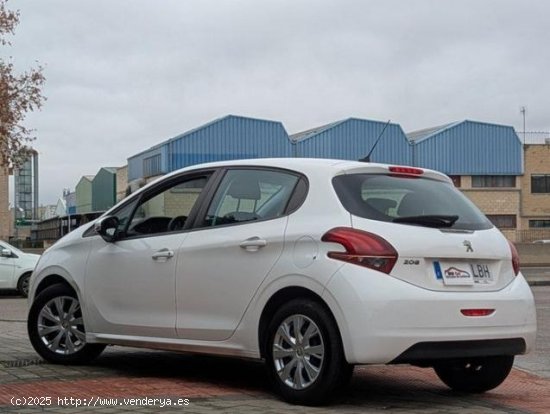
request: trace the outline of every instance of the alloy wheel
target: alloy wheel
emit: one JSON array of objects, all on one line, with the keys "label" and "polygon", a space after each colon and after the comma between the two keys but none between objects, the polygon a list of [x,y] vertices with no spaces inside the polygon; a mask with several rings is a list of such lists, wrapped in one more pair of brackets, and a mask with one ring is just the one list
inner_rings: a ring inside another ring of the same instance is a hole
[{"label": "alloy wheel", "polygon": [[84,327],[80,305],[77,299],[69,296],[59,296],[50,300],[43,306],[38,315],[38,334],[40,339],[49,350],[57,354],[68,355],[76,353],[86,345]]},{"label": "alloy wheel", "polygon": [[279,326],[275,334],[273,342],[273,361],[277,374],[282,382],[293,389],[300,390],[305,389],[315,382],[319,375],[322,368],[325,356],[325,348],[322,335],[320,330],[313,320],[304,315],[292,315],[284,320]]}]

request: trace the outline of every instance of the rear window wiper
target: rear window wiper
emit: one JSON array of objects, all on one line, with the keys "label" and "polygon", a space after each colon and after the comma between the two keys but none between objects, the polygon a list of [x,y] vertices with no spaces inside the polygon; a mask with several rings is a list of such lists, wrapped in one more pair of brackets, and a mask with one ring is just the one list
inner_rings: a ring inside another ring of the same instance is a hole
[{"label": "rear window wiper", "polygon": [[418,216],[409,216],[399,217],[392,220],[392,222],[397,223],[415,224],[420,225],[427,227],[439,228],[442,227],[452,227],[455,222],[459,219],[459,215],[420,215]]}]

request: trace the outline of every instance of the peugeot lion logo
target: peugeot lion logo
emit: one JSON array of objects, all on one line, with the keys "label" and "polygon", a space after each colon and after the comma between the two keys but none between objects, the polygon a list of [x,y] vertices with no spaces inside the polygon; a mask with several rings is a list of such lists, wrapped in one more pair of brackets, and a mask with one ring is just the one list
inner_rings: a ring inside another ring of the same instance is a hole
[{"label": "peugeot lion logo", "polygon": [[471,242],[469,240],[465,240],[463,243],[463,244],[466,248],[466,252],[472,252],[474,251],[472,247]]}]

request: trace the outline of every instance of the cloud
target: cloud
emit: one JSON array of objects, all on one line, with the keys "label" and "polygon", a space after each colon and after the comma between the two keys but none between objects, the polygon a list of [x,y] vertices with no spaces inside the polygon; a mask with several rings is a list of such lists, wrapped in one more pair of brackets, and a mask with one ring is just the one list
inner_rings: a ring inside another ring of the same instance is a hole
[{"label": "cloud", "polygon": [[64,186],[73,188],[82,174],[94,174],[100,167],[122,165],[128,156],[205,122],[230,113],[280,120],[291,133],[350,116],[399,122],[406,131],[466,118],[520,126],[519,105],[528,105],[528,129],[549,130],[544,109],[550,90],[545,73],[550,62],[549,33],[545,20],[550,10],[549,2],[496,0],[474,1],[427,0],[405,1],[256,1],[252,0],[220,1],[91,1],[51,0],[47,2],[20,0],[9,5],[21,9],[21,20],[10,52],[19,68],[31,65],[37,60],[46,65],[48,99],[42,112],[30,115],[27,124],[37,129],[37,148],[41,154],[41,201],[53,204]]}]

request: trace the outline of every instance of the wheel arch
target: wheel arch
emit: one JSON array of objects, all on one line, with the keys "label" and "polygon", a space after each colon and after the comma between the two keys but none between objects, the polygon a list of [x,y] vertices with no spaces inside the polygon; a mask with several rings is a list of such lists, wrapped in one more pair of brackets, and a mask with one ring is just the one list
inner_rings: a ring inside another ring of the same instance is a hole
[{"label": "wheel arch", "polygon": [[19,286],[19,284],[22,278],[28,275],[30,276],[32,274],[32,270],[28,270],[28,269],[20,273],[17,277],[16,282],[16,286]]},{"label": "wheel arch", "polygon": [[74,287],[67,279],[63,277],[58,274],[50,274],[42,279],[36,287],[33,298],[35,298],[43,291],[47,288],[54,285],[58,284],[62,284],[66,286],[72,290],[77,297],[79,297],[78,293]]},{"label": "wheel arch", "polygon": [[339,334],[342,345],[343,347],[343,340],[341,330],[332,310],[322,297],[310,289],[300,286],[288,286],[277,291],[271,296],[264,306],[259,320],[258,329],[258,344],[261,358],[265,358],[266,355],[265,342],[268,326],[271,319],[279,307],[283,304],[291,300],[301,298],[309,299],[319,304],[325,308],[331,317]]}]

